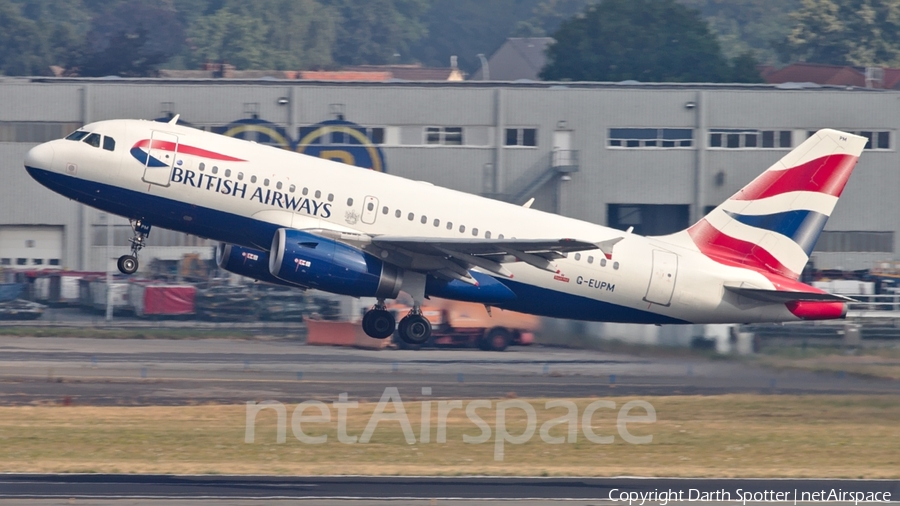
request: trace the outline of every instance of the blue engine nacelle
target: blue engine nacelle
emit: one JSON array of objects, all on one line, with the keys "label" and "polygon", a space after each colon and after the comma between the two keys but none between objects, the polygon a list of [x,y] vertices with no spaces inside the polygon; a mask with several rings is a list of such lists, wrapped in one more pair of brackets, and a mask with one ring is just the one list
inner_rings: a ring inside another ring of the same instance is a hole
[{"label": "blue engine nacelle", "polygon": [[272,276],[269,270],[269,256],[268,252],[220,242],[216,251],[216,260],[219,267],[229,272],[274,284],[302,288],[306,287],[294,283],[290,283]]},{"label": "blue engine nacelle", "polygon": [[387,264],[378,258],[361,250],[333,240],[293,229],[279,229],[274,236],[269,264],[269,274],[284,281],[339,294],[361,297],[396,298],[401,287],[403,270],[393,265]]}]

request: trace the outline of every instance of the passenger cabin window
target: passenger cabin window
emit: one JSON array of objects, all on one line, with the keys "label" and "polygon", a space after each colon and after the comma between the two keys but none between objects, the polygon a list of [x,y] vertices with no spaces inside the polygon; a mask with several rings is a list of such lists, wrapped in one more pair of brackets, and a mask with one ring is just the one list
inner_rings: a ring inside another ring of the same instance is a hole
[{"label": "passenger cabin window", "polygon": [[238,181],[239,180],[243,180],[244,175],[243,174],[242,172],[239,172],[237,176]]},{"label": "passenger cabin window", "polygon": [[321,191],[317,190],[315,193],[315,198],[317,199],[321,198]]},{"label": "passenger cabin window", "polygon": [[254,175],[250,177],[252,178],[250,179],[251,183],[256,183],[257,179],[258,178]]},{"label": "passenger cabin window", "polygon": [[231,175],[231,171],[230,169],[226,169],[224,174],[226,178],[230,177]]},{"label": "passenger cabin window", "polygon": [[[374,211],[375,207],[374,203],[370,202],[367,204],[367,208],[369,212]],[[350,201],[352,204],[352,199]]]},{"label": "passenger cabin window", "polygon": [[283,186],[282,181],[281,183],[280,181],[276,183],[276,189],[281,190]]},{"label": "passenger cabin window", "polygon": [[114,151],[115,149],[115,141],[112,137],[106,136],[103,140],[103,149],[109,151]]},{"label": "passenger cabin window", "polygon": [[387,215],[389,212],[389,208],[386,206],[385,205],[382,209],[382,213],[385,215]]},{"label": "passenger cabin window", "polygon": [[328,194],[327,200],[330,202],[333,202],[334,198],[334,195],[332,194]]},{"label": "passenger cabin window", "polygon": [[199,171],[203,172],[204,170],[205,172],[205,163],[201,162],[198,167]]},{"label": "passenger cabin window", "polygon": [[409,221],[413,221],[415,216],[414,213],[409,213],[408,215],[408,219]]},{"label": "passenger cabin window", "polygon": [[434,221],[434,225],[435,227],[439,227],[440,223],[440,221],[439,219],[435,219]]},{"label": "passenger cabin window", "polygon": [[101,139],[101,135],[96,133],[92,133],[85,138],[83,142],[84,142],[94,147],[100,147]]},{"label": "passenger cabin window", "polygon": [[294,193],[296,189],[295,185],[291,184],[289,188],[290,193]]},{"label": "passenger cabin window", "polygon": [[402,213],[399,209],[395,211],[395,216],[396,218],[400,218]]},{"label": "passenger cabin window", "polygon": [[424,215],[422,215],[421,220],[420,220],[422,224],[426,224],[427,222],[427,217]]},{"label": "passenger cabin window", "polygon": [[490,231],[486,231],[485,233],[485,237],[486,239],[490,239],[491,237],[491,233]]},{"label": "passenger cabin window", "polygon": [[353,205],[353,200],[352,198],[348,198],[347,202],[347,206],[350,207]]},{"label": "passenger cabin window", "polygon": [[269,186],[269,182],[270,182],[268,178],[264,179],[264,183],[263,181],[264,186],[268,187]]},{"label": "passenger cabin window", "polygon": [[446,228],[448,229],[446,230],[452,230],[453,226],[453,223],[451,222],[447,222]]},{"label": "passenger cabin window", "polygon": [[65,139],[75,141],[80,141],[85,137],[87,136],[89,132],[81,130],[76,130],[67,136]]},{"label": "passenger cabin window", "polygon": [[217,166],[213,166],[212,168],[212,172],[213,174],[217,174],[218,172],[218,168]]},{"label": "passenger cabin window", "polygon": [[478,236],[478,230],[477,228],[473,228],[472,231],[472,235],[474,236]]}]

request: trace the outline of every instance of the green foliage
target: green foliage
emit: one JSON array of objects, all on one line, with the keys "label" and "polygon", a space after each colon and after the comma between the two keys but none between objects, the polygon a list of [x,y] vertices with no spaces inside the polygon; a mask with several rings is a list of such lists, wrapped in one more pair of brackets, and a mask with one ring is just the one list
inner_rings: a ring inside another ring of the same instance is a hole
[{"label": "green foliage", "polygon": [[185,36],[183,27],[177,17],[176,12],[171,6],[148,4],[140,0],[130,0],[119,4],[108,12],[95,16],[92,20],[90,29],[86,37],[86,43],[79,65],[79,75],[90,76],[117,75],[131,77],[151,76],[155,74],[157,66],[172,58],[183,46]]},{"label": "green foliage", "polygon": [[802,0],[801,8],[790,16],[795,23],[780,51],[785,62],[796,60],[827,64],[868,66],[877,65],[900,65],[900,0]]},{"label": "green foliage", "polygon": [[412,46],[427,33],[422,17],[428,8],[428,0],[367,0],[364,4],[354,0],[319,0],[324,6],[331,8],[336,15],[337,36],[333,52],[334,61],[341,65],[364,64],[386,64],[412,61]]},{"label": "green foliage", "polygon": [[[606,81],[638,80],[644,82],[713,82],[732,81],[734,70],[722,53],[717,40],[697,11],[683,6],[672,0],[605,0],[588,8],[583,15],[564,22],[553,36],[557,41],[548,48],[548,63],[541,73],[541,78],[551,80]],[[740,61],[742,74],[746,73],[746,68],[752,56],[747,54]]]},{"label": "green foliage", "polygon": [[197,17],[189,29],[189,47],[184,56],[190,66],[196,67],[205,62],[227,62],[241,69],[292,69],[321,67],[331,64],[331,50],[335,37],[335,29],[331,12],[323,9],[315,0],[258,0],[251,2],[240,0],[230,0],[219,4],[220,8],[211,14]]},{"label": "green foliage", "polygon": [[730,58],[736,58],[750,51],[766,63],[773,64],[778,62],[778,53],[776,49],[778,43],[786,38],[791,29],[791,19],[790,14],[799,8],[801,0],[677,0],[681,4],[699,10],[709,24],[711,30],[717,35],[725,55]]}]

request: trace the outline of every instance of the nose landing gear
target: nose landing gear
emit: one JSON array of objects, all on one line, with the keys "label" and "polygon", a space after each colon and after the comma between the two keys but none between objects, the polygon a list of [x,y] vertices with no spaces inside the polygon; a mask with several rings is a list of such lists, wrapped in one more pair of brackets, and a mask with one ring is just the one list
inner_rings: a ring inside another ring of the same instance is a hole
[{"label": "nose landing gear", "polygon": [[124,255],[119,258],[117,262],[117,267],[120,272],[127,275],[133,274],[139,269],[138,255],[139,251],[145,246],[145,242],[150,233],[151,225],[144,223],[140,220],[132,220],[130,222],[134,236],[129,241],[131,244],[131,255]]}]

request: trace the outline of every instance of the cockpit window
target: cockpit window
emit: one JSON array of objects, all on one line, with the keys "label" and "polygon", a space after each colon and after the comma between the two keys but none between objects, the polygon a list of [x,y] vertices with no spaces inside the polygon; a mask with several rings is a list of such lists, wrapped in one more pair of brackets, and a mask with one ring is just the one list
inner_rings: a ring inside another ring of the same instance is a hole
[{"label": "cockpit window", "polygon": [[83,142],[84,142],[94,147],[100,147],[101,139],[101,135],[96,133],[92,133],[86,137]]},{"label": "cockpit window", "polygon": [[88,135],[89,132],[81,130],[76,130],[70,134],[65,138],[68,140],[79,141],[83,139],[84,137]]},{"label": "cockpit window", "polygon": [[115,150],[115,140],[109,136],[105,136],[103,139],[103,148],[104,150],[113,151]]}]

